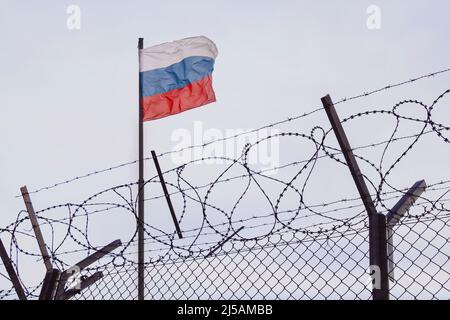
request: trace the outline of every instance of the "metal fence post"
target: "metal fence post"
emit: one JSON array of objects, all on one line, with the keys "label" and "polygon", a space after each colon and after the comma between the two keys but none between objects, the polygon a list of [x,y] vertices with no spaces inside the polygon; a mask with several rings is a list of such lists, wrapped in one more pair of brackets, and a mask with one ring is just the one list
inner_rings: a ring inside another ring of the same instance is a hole
[{"label": "metal fence post", "polygon": [[373,275],[379,278],[379,286],[374,288],[373,293],[373,300],[389,300],[389,283],[388,260],[387,240],[386,223],[386,217],[382,214],[378,213],[370,218],[374,220],[371,225],[372,229],[368,231],[372,236],[372,241],[370,241],[370,255],[374,255],[374,265],[377,265],[379,268],[379,275]]},{"label": "metal fence post", "polygon": [[375,272],[374,277],[380,280],[375,282],[372,291],[373,300],[389,300],[389,288],[387,260],[386,222],[385,217],[377,212],[365,182],[364,177],[359,168],[351,147],[336,111],[330,95],[325,95],[321,100],[339,144],[355,183],[363,203],[368,214],[369,224],[369,252],[370,268]]}]

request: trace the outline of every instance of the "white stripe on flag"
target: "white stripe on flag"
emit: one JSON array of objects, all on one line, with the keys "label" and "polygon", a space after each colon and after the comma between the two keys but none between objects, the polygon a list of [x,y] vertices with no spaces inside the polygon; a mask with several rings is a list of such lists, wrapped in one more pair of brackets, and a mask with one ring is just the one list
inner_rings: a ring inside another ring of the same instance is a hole
[{"label": "white stripe on flag", "polygon": [[202,36],[192,37],[165,43],[150,47],[141,50],[140,63],[140,72],[166,67],[181,61],[185,58],[191,56],[203,56],[215,59],[218,53],[216,45],[209,38]]}]

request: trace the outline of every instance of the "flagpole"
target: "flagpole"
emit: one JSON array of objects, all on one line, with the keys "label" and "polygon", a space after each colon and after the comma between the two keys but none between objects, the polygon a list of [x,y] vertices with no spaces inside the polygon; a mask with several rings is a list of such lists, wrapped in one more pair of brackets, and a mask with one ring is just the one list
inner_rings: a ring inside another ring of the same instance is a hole
[{"label": "flagpole", "polygon": [[[139,169],[138,192],[138,218],[137,222],[138,236],[138,300],[144,300],[144,217],[144,167],[143,128],[143,108],[142,87],[140,69],[139,71]],[[139,69],[141,64],[141,60],[140,53],[143,48],[143,38],[139,38],[138,44]]]}]

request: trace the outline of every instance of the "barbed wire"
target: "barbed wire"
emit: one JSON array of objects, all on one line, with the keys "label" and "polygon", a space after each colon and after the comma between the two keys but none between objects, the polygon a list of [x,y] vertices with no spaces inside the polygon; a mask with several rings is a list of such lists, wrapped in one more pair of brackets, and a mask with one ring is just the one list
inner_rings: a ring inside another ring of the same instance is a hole
[{"label": "barbed wire", "polygon": [[[175,150],[165,152],[158,154],[158,157],[164,156],[169,154],[178,153],[188,149],[205,147],[211,144],[237,138],[241,136],[282,125],[282,124],[300,119],[313,114],[323,109],[321,106],[311,111],[282,120],[270,123],[253,130],[249,130],[243,133],[233,135],[220,139],[213,139],[209,142],[193,145]],[[406,80],[392,84],[385,85],[383,87],[351,96],[342,98],[333,104],[336,105],[358,99],[370,96],[380,92],[389,90],[395,88],[414,83],[421,80],[430,78],[450,72],[450,68],[446,68],[438,71],[425,74]],[[86,174],[67,179],[57,183],[30,191],[29,194],[33,194],[48,190],[77,181],[82,179],[91,177],[95,175],[108,172],[131,165],[137,164],[139,160],[134,160],[132,161],[126,162],[106,168],[93,171]],[[144,161],[152,160],[152,157],[145,157]],[[20,195],[15,196],[20,198]]]},{"label": "barbed wire", "polygon": [[[244,146],[239,156],[231,157],[214,155],[194,159],[164,171],[165,180],[176,207],[177,220],[184,238],[180,239],[173,228],[157,221],[144,222],[146,265],[151,272],[162,271],[177,263],[201,263],[207,259],[222,261],[226,257],[251,255],[256,260],[255,252],[276,251],[278,259],[289,260],[281,248],[301,246],[303,251],[318,256],[307,244],[313,243],[323,255],[331,255],[335,249],[349,261],[357,262],[356,273],[364,269],[359,263],[366,259],[368,220],[359,196],[339,197],[317,203],[311,195],[312,179],[320,174],[324,166],[347,172],[346,163],[330,129],[312,125],[303,132],[288,130],[270,134]],[[105,220],[128,221],[126,237],[122,239],[122,245],[84,272],[91,273],[97,270],[108,270],[108,284],[115,275],[121,273],[129,276],[117,291],[123,290],[134,291],[125,282],[130,280],[136,267],[137,217],[137,182],[130,182],[104,189],[91,195],[81,202],[57,204],[35,211],[40,224],[47,232],[49,241],[46,245],[54,265],[62,270],[72,266],[77,256],[84,256],[100,249],[104,243],[94,234],[92,225]],[[409,186],[398,185],[398,179],[392,178],[400,165],[426,137],[443,148],[448,147],[450,126],[446,125],[435,111],[450,94],[449,89],[444,91],[429,104],[418,100],[405,99],[387,108],[362,111],[346,117],[340,123],[347,125],[359,120],[369,122],[376,116],[393,125],[388,137],[360,145],[352,149],[361,165],[372,196],[379,212],[387,214],[392,206],[392,202],[407,193]],[[410,246],[418,224],[428,225],[427,232],[434,232],[427,241],[441,252],[447,248],[445,243],[434,244],[448,229],[450,180],[443,177],[441,181],[430,183],[396,228],[404,231],[403,246]],[[21,210],[14,221],[0,230],[9,240],[9,254],[20,281],[27,289],[27,296],[34,297],[41,284],[26,286],[21,276],[24,259],[41,260],[40,252],[29,244],[34,237],[26,211]],[[255,168],[250,156],[262,145],[275,140],[303,144],[301,160],[292,161],[266,169]],[[336,105],[450,71],[446,69],[437,72],[340,100]],[[212,174],[200,175],[208,181],[200,183],[198,177],[188,171],[195,165],[210,162],[219,162]],[[32,191],[37,193],[93,175],[137,163],[133,161]],[[257,129],[273,127],[302,118],[307,118],[323,108],[319,108],[310,112],[270,124]],[[158,206],[158,200],[164,200],[165,195],[159,194],[145,199],[145,204]],[[234,135],[187,148],[202,147],[238,137]],[[378,158],[363,156],[363,151],[381,149]],[[415,105],[420,111],[402,113],[400,109],[406,105]],[[0,299],[13,296],[12,288],[0,290]],[[161,183],[157,175],[145,181],[146,187]],[[404,125],[415,132],[401,135],[401,129]],[[186,149],[182,149],[161,153],[159,157]],[[439,292],[447,288],[449,283],[444,282]],[[440,270],[450,272],[446,263]],[[337,187],[349,185],[345,182],[338,182]],[[272,262],[279,266],[283,264],[274,258]],[[298,258],[308,264],[308,259]],[[273,174],[273,170],[279,170],[279,174]],[[360,257],[355,258],[348,250]],[[216,278],[221,276],[211,271]],[[396,152],[391,151],[395,144]]]}]

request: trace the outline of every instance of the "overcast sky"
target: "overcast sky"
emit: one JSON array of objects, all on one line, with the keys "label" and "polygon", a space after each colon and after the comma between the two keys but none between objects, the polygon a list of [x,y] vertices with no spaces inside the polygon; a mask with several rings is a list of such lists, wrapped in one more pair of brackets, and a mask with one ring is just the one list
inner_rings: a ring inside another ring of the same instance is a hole
[{"label": "overcast sky", "polygon": [[[152,148],[160,152],[171,150],[177,143],[170,138],[176,129],[185,129],[193,133],[194,121],[201,121],[204,129],[251,129],[320,107],[320,98],[329,92],[335,100],[416,76],[449,67],[450,44],[448,40],[450,3],[446,1],[239,1],[214,0],[204,1],[36,1],[32,2],[0,0],[0,34],[2,41],[0,53],[0,139],[2,147],[0,153],[0,225],[10,223],[23,206],[21,199],[15,199],[20,187],[25,184],[31,190],[96,170],[137,159],[138,81],[137,38],[144,37],[144,47],[191,36],[204,35],[215,41],[219,51],[213,76],[217,102],[179,115],[145,123],[146,157]],[[79,201],[107,186],[137,180],[136,167],[130,167],[111,175],[102,176],[101,184],[91,184],[88,189],[80,185],[54,193],[46,192],[32,197],[37,208],[67,201]],[[344,116],[370,106],[386,107],[405,97],[418,98],[430,102],[448,87],[450,77],[444,76],[433,82],[425,82],[417,89],[399,90],[390,95],[382,94],[338,111]],[[354,145],[363,144],[366,137],[383,128],[383,122],[369,131],[366,123],[355,126],[350,139]],[[381,10],[381,29],[372,30],[367,27],[367,7],[377,5]],[[80,30],[68,30],[68,5],[77,5],[81,10]],[[398,183],[407,186],[422,176],[404,176],[418,165],[417,159],[429,160],[422,154],[401,173]],[[442,161],[428,168],[426,175],[438,179],[448,162]],[[280,150],[280,161],[296,158],[302,149]],[[339,188],[339,184],[328,183],[329,199],[335,198],[333,188]],[[353,195],[355,190],[349,178],[345,183]],[[166,159],[162,166],[166,169],[175,166]],[[430,145],[428,151],[439,148],[437,143]],[[317,184],[328,182],[326,174]],[[317,194],[315,200],[322,201]]]}]

